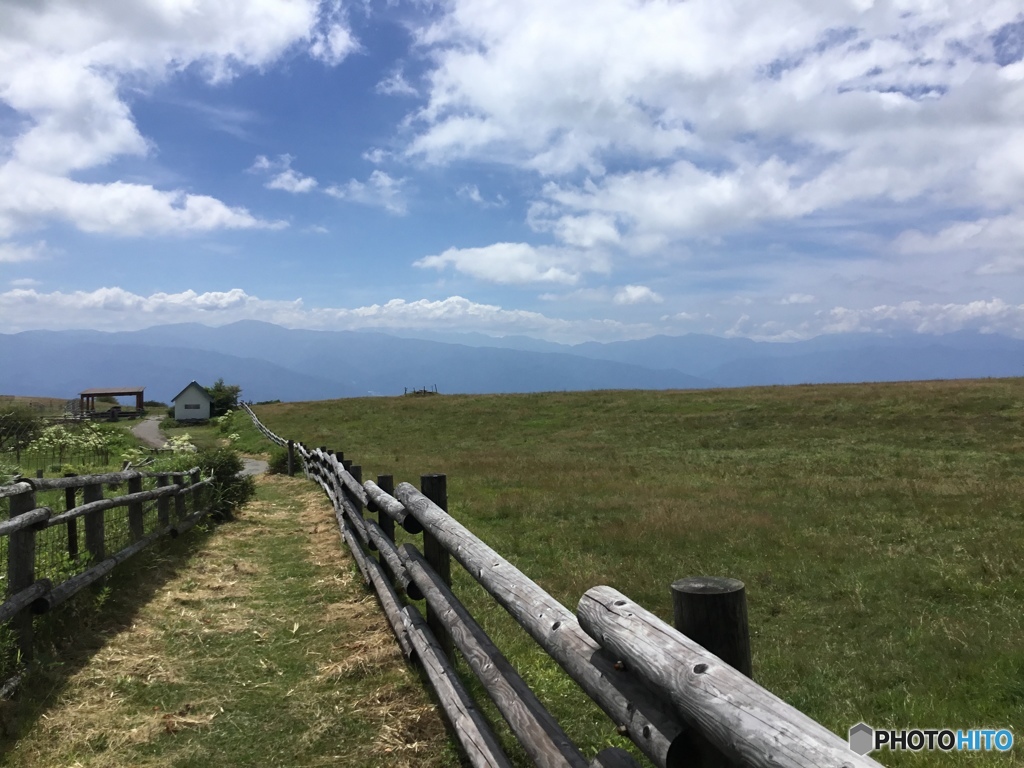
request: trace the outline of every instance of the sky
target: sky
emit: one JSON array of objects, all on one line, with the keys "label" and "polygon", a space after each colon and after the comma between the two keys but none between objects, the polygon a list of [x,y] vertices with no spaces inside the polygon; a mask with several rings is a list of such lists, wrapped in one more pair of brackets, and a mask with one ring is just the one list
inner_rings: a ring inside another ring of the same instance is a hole
[{"label": "sky", "polygon": [[0,334],[35,329],[130,330],[179,321],[218,325],[250,318],[301,328],[520,334],[567,343],[700,333],[789,342],[828,333],[981,331],[1024,337],[1024,18],[1019,0],[756,0],[350,0],[0,0]]}]

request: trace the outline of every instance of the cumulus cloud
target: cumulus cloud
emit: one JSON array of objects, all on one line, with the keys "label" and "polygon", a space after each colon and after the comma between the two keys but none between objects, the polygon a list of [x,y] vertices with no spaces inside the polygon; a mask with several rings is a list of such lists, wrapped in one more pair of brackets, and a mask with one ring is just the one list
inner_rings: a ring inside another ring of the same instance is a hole
[{"label": "cumulus cloud", "polygon": [[378,83],[376,87],[376,92],[388,95],[395,95],[414,96],[419,95],[417,91],[405,78],[402,70],[395,70],[386,78]]},{"label": "cumulus cloud", "polygon": [[[153,148],[140,132],[123,94],[127,84],[149,86],[191,67],[212,83],[226,82],[243,70],[267,66],[296,45],[306,45],[312,55],[333,64],[340,60],[354,45],[337,2],[321,4],[313,0],[265,0],[259,3],[225,3],[214,0],[141,0],[128,7],[118,4],[56,0],[45,3],[6,3],[0,29],[0,101],[19,118],[6,124],[9,134],[0,138],[6,149],[0,170],[0,202],[0,235],[35,227],[47,220],[58,219],[85,230],[135,234],[167,231],[169,222],[180,231],[226,227],[263,227],[271,225],[248,212],[201,194],[159,190],[144,183],[117,181],[81,182],[69,176],[72,172],[106,167],[118,157],[147,155]],[[141,218],[103,213],[88,198],[124,204],[130,212],[141,211]]]},{"label": "cumulus cloud", "polygon": [[[661,316],[660,320],[663,322],[672,322],[676,321],[687,322],[691,322],[700,319],[701,315],[683,311],[674,314]],[[704,317],[710,318],[710,314]]]},{"label": "cumulus cloud", "polygon": [[463,184],[456,191],[457,196],[462,199],[470,201],[483,208],[499,208],[507,205],[507,201],[502,195],[498,194],[493,200],[489,200],[480,192],[479,187],[475,184]]},{"label": "cumulus cloud", "polygon": [[[44,327],[53,329],[83,327],[103,328],[136,328],[163,322],[174,322],[179,319],[192,320],[223,314],[233,317],[239,314],[256,316],[261,311],[278,311],[295,309],[301,302],[267,302],[249,296],[241,289],[200,293],[190,290],[179,293],[155,293],[148,296],[141,296],[117,287],[105,287],[90,291],[40,293],[33,289],[17,289],[0,294],[0,316],[14,328],[19,329]],[[34,315],[36,320],[18,316],[19,312]]]},{"label": "cumulus cloud", "polygon": [[328,195],[339,199],[382,208],[395,215],[405,215],[408,209],[404,191],[407,180],[403,178],[395,179],[382,170],[374,170],[365,182],[352,179],[344,185],[333,185],[324,190]]},{"label": "cumulus cloud", "polygon": [[563,248],[547,247],[537,247],[524,243],[497,243],[488,246],[473,248],[451,248],[438,255],[431,255],[414,262],[415,267],[442,269],[450,266],[460,272],[485,281],[504,284],[555,283],[576,284],[585,272],[606,272],[608,268],[607,260],[601,254]]},{"label": "cumulus cloud", "polygon": [[[1024,154],[1020,151],[1024,118],[1024,65],[1019,50],[1020,8],[1001,0],[942,3],[810,3],[788,0],[770,4],[741,0],[724,13],[718,0],[637,3],[624,0],[533,0],[501,5],[489,0],[451,0],[442,17],[416,34],[433,65],[423,80],[427,103],[410,115],[407,156],[439,164],[465,160],[503,163],[551,178],[531,210],[530,225],[574,247],[609,246],[624,254],[657,254],[690,239],[713,239],[774,222],[814,225],[812,217],[835,211],[854,225],[868,223],[882,205],[889,215],[900,207],[949,206],[980,210],[982,223],[1002,214],[1023,222]],[[1018,261],[994,254],[985,268],[990,274],[1017,269]]]},{"label": "cumulus cloud", "polygon": [[626,285],[616,291],[613,297],[613,303],[617,305],[628,305],[644,303],[662,303],[665,299],[648,287],[641,285]]},{"label": "cumulus cloud", "polygon": [[351,54],[359,50],[360,46],[348,26],[340,0],[329,0],[319,4],[318,22],[310,35],[309,53],[312,57],[332,66],[339,64]]},{"label": "cumulus cloud", "polygon": [[1015,305],[998,298],[961,303],[926,303],[918,301],[909,301],[894,305],[881,305],[865,309],[837,307],[827,313],[822,330],[827,333],[911,331],[919,333],[940,334],[964,330],[972,330],[989,333],[996,332],[1016,336],[1024,336],[1024,304]]},{"label": "cumulus cloud", "polygon": [[979,262],[974,271],[979,275],[1006,275],[1024,273],[1024,250],[1021,245],[1024,240],[1024,208],[1020,213],[955,222],[932,234],[925,233],[918,230],[908,230],[901,234],[894,243],[902,253],[959,257],[966,255]]},{"label": "cumulus cloud", "polygon": [[362,158],[376,165],[380,164],[391,157],[391,153],[380,148],[373,148],[362,153]]},{"label": "cumulus cloud", "polygon": [[273,161],[262,155],[257,156],[253,164],[250,168],[250,172],[268,172],[272,174],[264,186],[269,189],[275,189],[295,193],[308,193],[317,187],[318,183],[314,177],[301,174],[291,168],[291,164],[295,158],[288,154],[283,154]]},{"label": "cumulus cloud", "polygon": [[125,235],[201,232],[219,229],[282,228],[287,223],[260,220],[242,207],[230,207],[212,197],[176,191],[162,191],[148,185],[121,182],[105,183],[87,183],[33,171],[12,163],[0,167],[0,237],[9,237],[41,217],[65,221],[86,232]]},{"label": "cumulus cloud", "polygon": [[792,293],[781,299],[779,303],[783,305],[798,305],[815,303],[817,300],[815,296],[809,294],[797,293]]},{"label": "cumulus cloud", "polygon": [[131,330],[169,322],[198,322],[210,325],[220,325],[244,319],[259,319],[288,327],[332,330],[378,329],[441,330],[472,330],[500,333],[528,333],[570,343],[593,338],[635,338],[651,334],[651,327],[643,324],[627,324],[607,319],[565,320],[526,310],[509,309],[456,296],[439,299],[406,300],[401,298],[357,307],[306,307],[301,299],[286,301],[261,299],[237,288],[221,292],[155,293],[145,297],[114,286],[90,291],[42,293],[31,289],[17,289],[0,293],[0,325],[12,332],[42,328],[50,329],[87,328],[102,330]]},{"label": "cumulus cloud", "polygon": [[46,250],[46,243],[41,241],[28,245],[23,245],[12,242],[0,242],[0,263],[10,263],[34,261],[42,258]]}]

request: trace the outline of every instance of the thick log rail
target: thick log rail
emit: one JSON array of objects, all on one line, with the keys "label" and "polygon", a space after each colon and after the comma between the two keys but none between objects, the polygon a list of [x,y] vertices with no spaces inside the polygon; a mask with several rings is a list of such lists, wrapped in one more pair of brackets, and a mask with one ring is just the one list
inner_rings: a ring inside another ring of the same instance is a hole
[{"label": "thick log rail", "polygon": [[[582,768],[638,768],[631,754],[615,747],[603,750],[589,763],[452,591],[447,564],[450,555],[497,601],[610,717],[610,728],[627,737],[659,768],[702,766],[766,768],[863,768],[880,764],[849,749],[847,742],[749,679],[749,649],[733,639],[746,636],[746,627],[715,627],[701,636],[730,638],[718,651],[736,660],[742,672],[609,587],[597,586],[583,595],[575,615],[447,513],[444,475],[423,475],[420,490],[408,483],[395,484],[389,474],[361,482],[362,469],[336,452],[285,439],[270,431],[246,404],[242,404],[259,431],[277,445],[288,447],[290,475],[299,459],[306,477],[318,483],[332,503],[341,534],[367,584],[373,586],[404,655],[422,666],[470,762],[473,766],[506,766],[510,761],[453,670],[451,645],[458,649],[536,766]],[[700,614],[745,617],[740,581],[721,591],[701,585],[700,591],[729,592],[727,610],[701,607]],[[395,524],[410,534],[424,533],[425,547],[395,543]],[[416,605],[404,604],[400,592],[413,601],[424,598],[433,629]],[[364,508],[378,519],[364,517]]]},{"label": "thick log rail", "polygon": [[[212,483],[212,478],[201,479],[198,466],[183,473],[144,473],[137,470],[49,479],[23,479],[0,488],[0,499],[8,499],[9,519],[0,521],[0,538],[6,537],[6,595],[0,607],[0,623],[9,622],[17,637],[18,650],[25,661],[33,659],[32,615],[49,611],[109,574],[113,569],[164,536],[175,537],[189,530],[207,514],[204,489]],[[37,494],[64,490],[64,511],[55,511],[49,506],[37,505]],[[60,581],[41,576],[47,569],[46,556],[51,570],[56,557],[66,564],[59,569]],[[116,487],[126,483],[129,493],[105,499],[104,487]],[[53,545],[61,540],[45,532],[60,525],[67,541],[58,552]],[[78,552],[78,518],[83,520],[86,553]],[[127,508],[127,515],[119,521],[104,513],[117,508]],[[155,514],[150,514],[150,532],[146,532],[146,502],[155,502]],[[177,514],[172,521],[169,508],[172,497]],[[76,491],[81,487],[83,503],[76,505]],[[109,543],[120,548],[110,555],[107,551]],[[146,479],[156,486],[143,491]]]}]

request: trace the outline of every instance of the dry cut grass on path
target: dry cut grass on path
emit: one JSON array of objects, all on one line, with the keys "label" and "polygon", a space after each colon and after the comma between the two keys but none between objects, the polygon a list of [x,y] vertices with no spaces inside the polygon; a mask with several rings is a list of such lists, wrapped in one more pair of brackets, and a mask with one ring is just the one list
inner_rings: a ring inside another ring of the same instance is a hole
[{"label": "dry cut grass on path", "polygon": [[[21,702],[20,736],[0,752],[9,766],[323,766],[438,766],[459,764],[441,720],[417,675],[405,664],[372,596],[364,590],[341,546],[331,511],[321,495],[304,480],[281,477],[259,478],[259,500],[245,508],[235,521],[205,533],[184,552],[184,541],[153,557],[113,587],[99,625],[84,633],[64,655],[65,666],[51,665]],[[132,605],[131,590],[152,586],[152,597],[142,605]]]}]

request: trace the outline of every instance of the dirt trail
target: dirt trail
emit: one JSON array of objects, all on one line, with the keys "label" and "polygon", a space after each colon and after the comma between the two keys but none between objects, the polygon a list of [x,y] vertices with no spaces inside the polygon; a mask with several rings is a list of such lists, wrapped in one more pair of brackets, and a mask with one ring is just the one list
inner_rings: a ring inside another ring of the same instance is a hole
[{"label": "dirt trail", "polygon": [[[159,429],[159,425],[162,420],[162,416],[149,416],[131,428],[133,433],[146,447],[161,449],[166,443],[166,438]],[[242,457],[244,467],[241,474],[253,476],[262,475],[268,471],[268,464],[265,460]]]},{"label": "dirt trail", "polygon": [[[373,597],[363,588],[347,552],[342,549],[332,512],[322,496],[299,478],[258,477],[259,499],[242,509],[235,521],[196,535],[190,552],[154,557],[140,567],[147,576],[160,570],[152,596],[125,616],[111,617],[112,626],[67,653],[69,671],[35,687],[41,699],[35,717],[25,716],[21,736],[8,751],[0,737],[0,763],[16,768],[56,765],[108,768],[191,765],[244,766],[256,765],[309,767],[342,764],[356,766],[458,766],[440,717],[414,672],[406,665]],[[133,587],[117,584],[111,598],[128,598]]]},{"label": "dirt trail", "polygon": [[149,416],[132,427],[131,431],[142,443],[151,448],[162,448],[167,440],[160,431],[159,424],[162,419],[160,416]]}]

